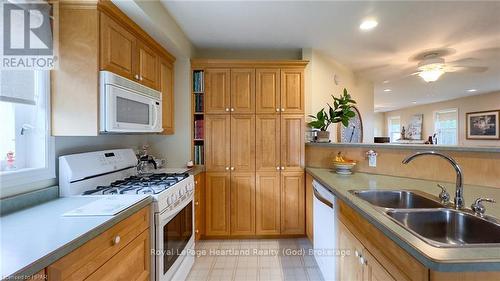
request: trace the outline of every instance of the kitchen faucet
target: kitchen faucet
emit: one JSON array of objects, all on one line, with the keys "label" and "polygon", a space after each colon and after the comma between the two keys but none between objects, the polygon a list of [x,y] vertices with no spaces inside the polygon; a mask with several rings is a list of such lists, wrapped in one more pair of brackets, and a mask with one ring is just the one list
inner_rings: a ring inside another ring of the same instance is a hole
[{"label": "kitchen faucet", "polygon": [[456,189],[454,201],[455,209],[464,209],[463,186],[463,178],[461,169],[457,162],[452,158],[446,155],[433,151],[425,151],[421,152],[417,152],[405,158],[401,163],[406,164],[413,160],[414,158],[425,155],[432,155],[441,157],[445,159],[452,165],[455,170],[456,174]]}]

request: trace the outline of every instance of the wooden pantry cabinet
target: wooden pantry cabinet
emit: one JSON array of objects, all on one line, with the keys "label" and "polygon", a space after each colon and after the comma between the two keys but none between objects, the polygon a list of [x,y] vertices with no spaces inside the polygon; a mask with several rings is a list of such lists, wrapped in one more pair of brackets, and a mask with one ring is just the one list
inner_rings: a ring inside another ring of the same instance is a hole
[{"label": "wooden pantry cabinet", "polygon": [[64,0],[59,2],[59,42],[58,49],[59,55],[58,68],[51,72],[51,102],[52,136],[94,136],[99,134],[99,71],[104,70],[112,72],[151,88],[162,92],[162,106],[164,130],[162,134],[174,134],[173,79],[173,65],[175,58],[143,30],[122,12],[109,0],[90,1],[78,0],[74,1]]},{"label": "wooden pantry cabinet", "polygon": [[[205,238],[232,236],[246,237],[279,236],[301,236],[305,234],[304,140],[304,68],[307,62],[303,61],[255,61],[233,60],[193,60],[192,65],[195,81],[193,93],[203,96],[203,122],[204,139],[195,139],[194,144],[204,148],[204,162],[206,170],[206,201]],[[194,113],[194,120],[200,120],[200,111]],[[201,108],[195,103],[195,108]]]}]

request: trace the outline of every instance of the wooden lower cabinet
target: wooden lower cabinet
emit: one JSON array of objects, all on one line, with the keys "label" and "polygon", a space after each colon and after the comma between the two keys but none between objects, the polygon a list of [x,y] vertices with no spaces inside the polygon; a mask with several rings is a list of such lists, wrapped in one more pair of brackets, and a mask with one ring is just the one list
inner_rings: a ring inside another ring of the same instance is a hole
[{"label": "wooden lower cabinet", "polygon": [[363,276],[363,280],[368,281],[396,281],[396,279],[392,277],[378,261],[367,251],[363,251],[362,255],[365,263],[364,262]]},{"label": "wooden lower cabinet", "polygon": [[195,184],[194,202],[195,208],[195,239],[197,240],[201,239],[201,237],[205,235],[205,173],[201,173],[194,176]]},{"label": "wooden lower cabinet", "polygon": [[255,235],[255,173],[251,172],[236,172],[231,174],[231,181],[230,190],[231,203],[230,201],[231,215],[230,221],[231,229],[231,235]]},{"label": "wooden lower cabinet", "polygon": [[279,235],[280,233],[280,172],[257,172],[256,177],[256,235]]},{"label": "wooden lower cabinet", "polygon": [[339,280],[360,281],[363,279],[363,267],[359,259],[359,253],[361,253],[363,248],[362,244],[355,238],[343,224],[337,221],[339,226],[338,229],[338,235],[339,243],[338,241],[339,249],[348,250],[350,254],[344,256],[340,256],[338,266]]},{"label": "wooden lower cabinet", "polygon": [[150,234],[149,230],[151,213],[149,207],[145,207],[131,216],[112,227],[47,267],[47,279],[52,281],[65,280],[149,280],[150,276]]},{"label": "wooden lower cabinet", "polygon": [[305,235],[305,196],[304,172],[281,172],[281,226],[281,234]]},{"label": "wooden lower cabinet", "polygon": [[145,231],[136,238],[108,261],[95,272],[89,276],[86,280],[90,281],[94,280],[98,281],[117,280],[150,280],[150,246],[149,231]]},{"label": "wooden lower cabinet", "polygon": [[206,232],[206,236],[226,236],[230,234],[230,173],[228,172],[207,172],[205,180],[205,202],[206,210],[205,214]]}]

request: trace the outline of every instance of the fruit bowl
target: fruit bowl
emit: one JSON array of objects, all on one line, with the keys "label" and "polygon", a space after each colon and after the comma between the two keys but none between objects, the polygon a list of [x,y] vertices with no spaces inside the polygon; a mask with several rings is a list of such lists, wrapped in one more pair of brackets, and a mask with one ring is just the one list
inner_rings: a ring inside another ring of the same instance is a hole
[{"label": "fruit bowl", "polygon": [[344,175],[348,175],[352,174],[352,170],[356,164],[356,162],[342,162],[334,161],[333,163],[335,170],[336,173],[339,174]]}]

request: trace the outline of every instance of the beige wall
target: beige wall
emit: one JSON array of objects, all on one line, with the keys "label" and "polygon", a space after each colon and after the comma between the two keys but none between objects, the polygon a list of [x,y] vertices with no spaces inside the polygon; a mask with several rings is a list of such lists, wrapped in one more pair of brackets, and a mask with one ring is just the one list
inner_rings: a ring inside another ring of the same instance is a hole
[{"label": "beige wall", "polygon": [[374,136],[376,137],[385,136],[386,132],[385,126],[386,128],[385,114],[381,112],[375,112],[373,116]]},{"label": "beige wall", "polygon": [[384,133],[387,134],[388,118],[392,116],[400,116],[402,124],[406,127],[412,115],[417,114],[423,114],[423,138],[425,139],[434,133],[434,113],[439,110],[457,108],[458,110],[458,131],[459,129],[458,139],[459,145],[476,146],[474,145],[491,146],[500,146],[500,140],[466,140],[466,113],[471,112],[492,110],[496,110],[500,109],[500,92],[495,92],[487,94],[470,96],[468,97],[441,102],[417,106],[407,108],[384,113],[385,120]]},{"label": "beige wall", "polygon": [[[322,108],[327,107],[327,103],[332,103],[331,95],[339,96],[342,92],[343,88],[347,88],[353,99],[357,101],[357,107],[361,114],[363,125],[363,142],[373,142],[374,130],[374,88],[371,82],[357,78],[351,70],[317,51],[312,49],[303,49],[302,58],[310,61],[306,69],[305,83],[306,83],[305,99],[306,115],[312,114],[314,115]],[[335,124],[329,128],[331,141],[336,141],[337,129]],[[338,76],[338,86],[334,81],[334,74]]]}]

